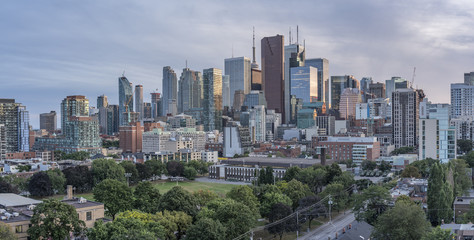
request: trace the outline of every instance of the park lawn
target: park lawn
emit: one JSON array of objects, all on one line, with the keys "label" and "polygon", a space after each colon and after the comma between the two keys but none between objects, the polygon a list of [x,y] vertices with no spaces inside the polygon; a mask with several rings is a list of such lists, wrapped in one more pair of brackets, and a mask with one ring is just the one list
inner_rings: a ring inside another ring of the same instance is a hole
[{"label": "park lawn", "polygon": [[234,187],[238,185],[217,183],[201,182],[194,181],[178,182],[179,183],[173,182],[164,182],[160,181],[162,182],[157,182],[155,183],[155,187],[159,189],[160,193],[163,194],[170,190],[172,187],[177,186],[177,185],[182,187],[186,190],[192,193],[193,192],[200,190],[206,190],[213,191],[222,197]]},{"label": "park lawn", "polygon": [[[160,193],[163,194],[170,190],[173,187],[178,185],[182,187],[186,190],[192,193],[199,190],[206,190],[213,191],[219,195],[219,196],[224,197],[231,189],[237,185],[217,183],[212,183],[192,181],[180,182],[176,183],[176,182],[155,181],[157,182],[152,182],[157,189],[159,189]],[[88,193],[84,193],[74,194],[74,197],[83,197],[91,201],[94,201],[94,197],[92,192]],[[51,197],[46,197],[61,200],[67,195],[62,194],[60,195],[55,195]],[[131,188],[135,189],[136,185]]]}]

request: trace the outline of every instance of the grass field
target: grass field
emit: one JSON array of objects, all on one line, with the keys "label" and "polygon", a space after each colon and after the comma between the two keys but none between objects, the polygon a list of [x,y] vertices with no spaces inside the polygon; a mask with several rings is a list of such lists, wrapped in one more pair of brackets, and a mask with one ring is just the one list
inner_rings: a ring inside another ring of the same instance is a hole
[{"label": "grass field", "polygon": [[[234,187],[237,186],[230,184],[212,183],[192,181],[186,182],[179,182],[178,184],[175,182],[159,181],[155,181],[157,182],[152,182],[157,189],[159,189],[160,193],[163,194],[170,190],[173,187],[177,185],[182,187],[186,190],[190,192],[201,190],[208,190],[213,191],[222,197]],[[73,196],[78,197],[83,197],[89,200],[94,201],[93,193],[80,193]],[[65,195],[56,195],[50,198],[59,199],[63,199]],[[133,190],[136,186],[132,186]]]}]

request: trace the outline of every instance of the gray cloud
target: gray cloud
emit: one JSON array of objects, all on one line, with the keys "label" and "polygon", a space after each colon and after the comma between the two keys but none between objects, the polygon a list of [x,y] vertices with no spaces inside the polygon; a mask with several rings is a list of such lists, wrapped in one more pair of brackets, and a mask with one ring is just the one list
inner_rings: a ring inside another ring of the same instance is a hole
[{"label": "gray cloud", "polygon": [[474,34],[470,29],[473,19],[474,4],[469,1],[355,1],[346,0],[324,1],[183,1],[173,2],[151,1],[57,1],[44,2],[32,1],[10,1],[3,3],[0,12],[0,27],[2,34],[0,41],[0,96],[15,98],[26,105],[32,114],[32,125],[38,127],[37,114],[59,109],[60,101],[69,94],[85,94],[94,106],[97,95],[106,94],[112,103],[117,102],[117,78],[124,71],[132,83],[144,85],[146,95],[156,89],[161,89],[162,66],[171,65],[179,75],[187,59],[189,67],[196,70],[212,67],[223,68],[223,60],[232,55],[232,47],[235,56],[251,56],[252,25],[256,27],[257,43],[257,58],[259,62],[261,37],[283,33],[288,44],[288,29],[291,25],[296,41],[296,24],[300,29],[300,43],[305,39],[308,57],[324,57],[330,60],[330,75],[352,74],[359,78],[370,75],[377,81],[383,81],[393,76],[401,76],[411,80],[413,67],[417,67],[416,85],[423,88],[432,101],[449,102],[449,83],[462,81],[463,72],[472,71]]}]

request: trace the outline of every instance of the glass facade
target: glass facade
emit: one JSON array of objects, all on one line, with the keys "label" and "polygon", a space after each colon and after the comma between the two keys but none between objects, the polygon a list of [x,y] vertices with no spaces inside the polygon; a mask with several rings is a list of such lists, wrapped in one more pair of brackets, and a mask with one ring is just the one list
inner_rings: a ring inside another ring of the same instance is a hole
[{"label": "glass facade", "polygon": [[315,98],[318,99],[318,72],[316,68],[309,66],[310,67],[297,67],[291,68],[291,95],[295,95],[297,99],[298,98],[303,99],[303,102],[311,102],[311,100]]},{"label": "glass facade", "polygon": [[173,115],[177,114],[178,89],[178,82],[176,74],[172,68],[166,65],[163,69],[162,92],[162,100],[161,98],[162,106],[162,115],[165,116],[169,113]]},{"label": "glass facade", "polygon": [[204,88],[203,109],[204,111],[203,118],[204,131],[210,131],[217,130],[222,131],[222,111],[223,107],[222,102],[222,70],[215,68],[208,69],[204,69],[203,74],[203,90]]},{"label": "glass facade", "polygon": [[133,111],[133,92],[132,85],[125,76],[123,76],[118,78],[119,86],[119,124],[121,125],[125,125],[129,124],[125,122],[124,117],[124,113]]},{"label": "glass facade", "polygon": [[26,112],[26,107],[19,103],[15,103],[15,99],[0,99],[0,124],[4,125],[4,131],[5,139],[3,140],[4,144],[4,151],[8,152],[29,151],[29,115],[27,110]]},{"label": "glass facade", "polygon": [[251,66],[250,59],[246,57],[238,57],[236,58],[231,58],[225,59],[225,75],[229,75],[229,90],[230,94],[229,98],[230,104],[225,106],[233,106],[234,97],[235,91],[239,90],[243,90],[244,94],[248,94],[251,89]]},{"label": "glass facade", "polygon": [[330,83],[329,82],[329,62],[327,59],[323,58],[319,58],[315,59],[306,59],[305,62],[305,66],[310,66],[316,68],[318,71],[318,77],[317,75],[318,82],[317,87],[318,91],[317,98],[318,96],[317,101],[324,102],[329,102],[330,97],[328,92],[327,94],[326,89],[326,82]]}]

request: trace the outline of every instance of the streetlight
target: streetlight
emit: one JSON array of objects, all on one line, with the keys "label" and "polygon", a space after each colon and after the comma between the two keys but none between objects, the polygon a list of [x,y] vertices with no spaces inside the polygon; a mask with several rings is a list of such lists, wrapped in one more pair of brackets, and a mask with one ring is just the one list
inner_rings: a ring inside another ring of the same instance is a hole
[{"label": "streetlight", "polygon": [[329,202],[328,200],[329,208],[329,221],[332,225],[331,214],[331,206],[333,203],[331,196],[329,194]]},{"label": "streetlight", "polygon": [[127,178],[127,184],[129,187],[129,179],[132,175],[132,173],[125,173],[125,177]]}]

